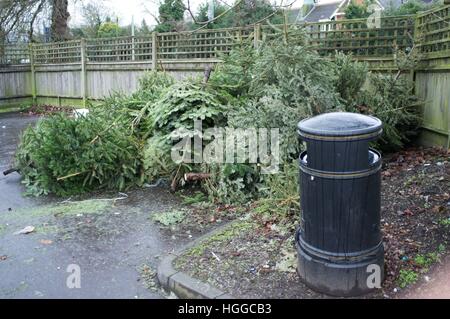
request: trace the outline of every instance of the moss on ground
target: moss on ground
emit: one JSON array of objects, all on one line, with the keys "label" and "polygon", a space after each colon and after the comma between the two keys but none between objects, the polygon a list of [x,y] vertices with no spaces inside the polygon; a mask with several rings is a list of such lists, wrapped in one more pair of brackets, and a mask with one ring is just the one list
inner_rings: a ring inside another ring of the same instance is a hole
[{"label": "moss on ground", "polygon": [[181,256],[175,261],[175,266],[179,268],[185,263],[189,261],[191,256],[198,256],[202,255],[205,251],[211,244],[229,241],[236,236],[245,232],[251,229],[255,226],[253,221],[247,220],[238,220],[240,221],[233,222],[222,230],[210,237],[202,241],[197,245],[189,249]]},{"label": "moss on ground", "polygon": [[4,235],[3,234],[5,231],[7,227],[5,224],[0,224],[0,235]]},{"label": "moss on ground", "polygon": [[183,210],[172,210],[170,211],[162,212],[158,213],[154,213],[151,217],[152,220],[157,222],[165,226],[170,226],[179,223],[183,221],[187,213]]},{"label": "moss on ground", "polygon": [[107,208],[112,207],[113,200],[108,200],[91,199],[87,200],[73,202],[69,202],[52,205],[47,205],[34,208],[28,208],[22,209],[9,213],[8,217],[24,219],[33,218],[37,218],[52,215],[56,217],[63,216],[75,216],[81,214],[98,214],[104,212]]},{"label": "moss on ground", "polygon": [[47,225],[43,224],[36,227],[35,232],[39,234],[43,234],[47,235],[48,234],[52,234],[58,232],[58,227],[55,225]]}]

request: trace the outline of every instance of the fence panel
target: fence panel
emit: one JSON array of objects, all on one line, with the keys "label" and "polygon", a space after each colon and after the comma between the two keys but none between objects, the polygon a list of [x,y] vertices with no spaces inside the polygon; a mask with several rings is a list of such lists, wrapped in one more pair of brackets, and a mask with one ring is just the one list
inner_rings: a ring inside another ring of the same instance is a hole
[{"label": "fence panel", "polygon": [[29,48],[27,44],[16,44],[14,45],[8,45],[0,46],[0,65],[26,64],[29,64],[30,62]]},{"label": "fence panel", "polygon": [[253,27],[246,27],[244,28],[235,28],[208,30],[202,30],[195,32],[178,32],[162,33],[158,34],[158,59],[166,60],[181,59],[200,59],[217,58],[222,53],[229,52],[234,46],[247,41],[253,40]]},{"label": "fence panel", "polygon": [[[385,57],[390,56],[394,53],[396,48],[403,50],[412,47],[414,40],[422,53],[450,52],[450,7],[448,5],[413,16],[385,17],[380,19],[380,25],[372,28],[368,26],[366,19],[343,20],[298,24],[294,26],[304,30],[308,42],[323,55],[333,54],[336,50],[351,53],[356,57]],[[245,43],[257,45],[259,39],[279,39],[283,37],[286,28],[282,25],[275,26],[264,25],[222,29],[204,29],[196,31],[158,33],[156,39],[157,55],[153,54],[153,47],[152,36],[145,36],[90,39],[86,40],[86,62],[117,62],[136,61],[173,60],[203,59],[218,58],[220,54],[229,52],[237,45]],[[69,63],[81,63],[81,40],[56,43],[33,44],[34,60],[36,64]],[[0,47],[0,63],[6,64],[29,63],[29,55],[27,45],[17,45]]]},{"label": "fence panel", "polygon": [[34,64],[56,64],[77,63],[81,63],[81,41],[77,40],[72,41],[60,42],[53,43],[33,44]]},{"label": "fence panel", "polygon": [[405,49],[412,46],[414,31],[414,16],[405,16],[407,17],[381,18],[379,27],[368,27],[366,19],[344,20],[306,24],[304,27],[309,37],[310,44],[318,50],[323,55],[331,54],[337,50],[346,53],[351,53],[355,56],[385,56],[394,53],[396,49]]},{"label": "fence panel", "polygon": [[447,6],[432,10],[422,13],[417,16],[416,27],[420,41],[419,46],[422,53],[450,52],[450,6]]},{"label": "fence panel", "polygon": [[128,37],[112,38],[90,39],[86,40],[86,51],[88,62],[109,62],[132,61],[140,61],[151,60],[152,52],[152,41],[151,36],[145,37],[142,36],[138,37]]}]

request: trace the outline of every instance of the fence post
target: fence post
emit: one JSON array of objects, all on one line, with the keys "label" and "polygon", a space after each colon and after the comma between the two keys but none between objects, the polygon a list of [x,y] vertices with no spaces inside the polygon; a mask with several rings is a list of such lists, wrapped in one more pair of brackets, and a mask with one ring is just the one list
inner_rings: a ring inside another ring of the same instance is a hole
[{"label": "fence post", "polygon": [[257,49],[259,45],[259,41],[261,40],[261,24],[255,24],[254,27],[254,48]]},{"label": "fence post", "polygon": [[157,55],[158,49],[157,36],[157,32],[153,32],[152,35],[152,70],[156,71],[157,69]]},{"label": "fence post", "polygon": [[81,94],[83,101],[83,106],[86,107],[87,103],[87,84],[86,63],[86,42],[84,38],[80,40],[81,60]]},{"label": "fence post", "polygon": [[[415,49],[419,52],[421,51],[422,38],[420,34],[420,30],[419,26],[420,22],[420,16],[421,15],[417,14],[414,16],[413,23],[414,23],[413,30],[412,40],[413,42],[412,44]],[[410,72],[410,80],[414,82],[415,75],[415,71],[413,67]],[[415,87],[414,89],[414,93],[416,91]],[[422,61],[418,62],[421,63]]]},{"label": "fence post", "polygon": [[31,86],[32,102],[34,106],[37,102],[36,80],[35,71],[34,54],[33,45],[34,44],[30,43],[29,46],[30,65],[31,75]]},{"label": "fence post", "polygon": [[135,61],[135,37],[133,34],[132,39],[132,61]]}]

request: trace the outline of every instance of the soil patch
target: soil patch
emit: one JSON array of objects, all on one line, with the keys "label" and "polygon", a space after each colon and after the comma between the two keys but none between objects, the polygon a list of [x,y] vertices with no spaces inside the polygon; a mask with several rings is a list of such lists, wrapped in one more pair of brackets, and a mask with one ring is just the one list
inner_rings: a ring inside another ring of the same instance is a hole
[{"label": "soil patch", "polygon": [[[450,220],[450,155],[447,151],[436,148],[412,148],[386,157],[384,161],[382,176],[382,218],[381,222],[385,247],[386,277],[381,290],[367,296],[369,298],[393,298],[402,296],[405,291],[413,289],[424,281],[429,280],[431,268],[441,260],[449,250]],[[191,276],[207,282],[239,298],[328,298],[327,296],[314,292],[301,283],[296,273],[296,252],[294,246],[294,233],[297,226],[296,221],[283,226],[262,222],[257,213],[250,211],[240,213],[246,217],[218,235],[190,250],[176,260],[176,268],[186,272]]]}]

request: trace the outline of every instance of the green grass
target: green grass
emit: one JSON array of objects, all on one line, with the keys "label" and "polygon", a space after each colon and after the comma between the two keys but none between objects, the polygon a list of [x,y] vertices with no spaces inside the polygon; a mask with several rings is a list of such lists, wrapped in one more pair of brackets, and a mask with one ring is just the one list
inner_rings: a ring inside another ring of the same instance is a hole
[{"label": "green grass", "polygon": [[227,242],[231,240],[235,237],[255,227],[254,222],[245,220],[241,221],[234,222],[230,225],[218,233],[201,242],[197,246],[193,247],[187,251],[184,255],[185,257],[192,256],[201,256],[208,247],[214,243],[220,243]]},{"label": "green grass", "polygon": [[63,217],[64,216],[75,216],[79,214],[97,214],[102,213],[112,206],[113,201],[93,199],[86,200],[49,205],[46,205],[33,208],[26,208],[8,213],[4,218],[19,220],[24,221],[47,216]]},{"label": "green grass", "polygon": [[158,222],[163,225],[165,226],[169,226],[182,222],[186,215],[186,212],[183,210],[174,210],[170,211],[162,212],[158,213],[154,213],[151,217],[152,220]]},{"label": "green grass", "polygon": [[439,255],[437,252],[433,252],[425,255],[418,254],[414,259],[414,261],[418,266],[427,268],[437,261],[439,261]]},{"label": "green grass", "polygon": [[200,203],[201,202],[205,202],[207,199],[206,195],[203,193],[199,191],[198,191],[191,195],[181,195],[181,196],[183,199],[183,204],[189,205],[194,204]]},{"label": "green grass", "polygon": [[7,227],[5,224],[0,224],[0,235],[2,235],[5,231]]},{"label": "green grass", "polygon": [[36,227],[35,232],[41,234],[52,234],[58,232],[58,227],[55,225],[40,225]]},{"label": "green grass", "polygon": [[439,222],[439,224],[446,227],[450,226],[450,218],[444,218],[446,219],[441,219]]},{"label": "green grass", "polygon": [[29,108],[31,107],[31,98],[29,101],[23,102],[17,102],[8,104],[0,105],[0,114],[5,113],[14,112],[25,111]]},{"label": "green grass", "polygon": [[398,280],[398,285],[399,283],[400,288],[404,288],[417,282],[418,278],[418,274],[414,271],[413,270],[409,270],[401,269],[400,272]]}]

